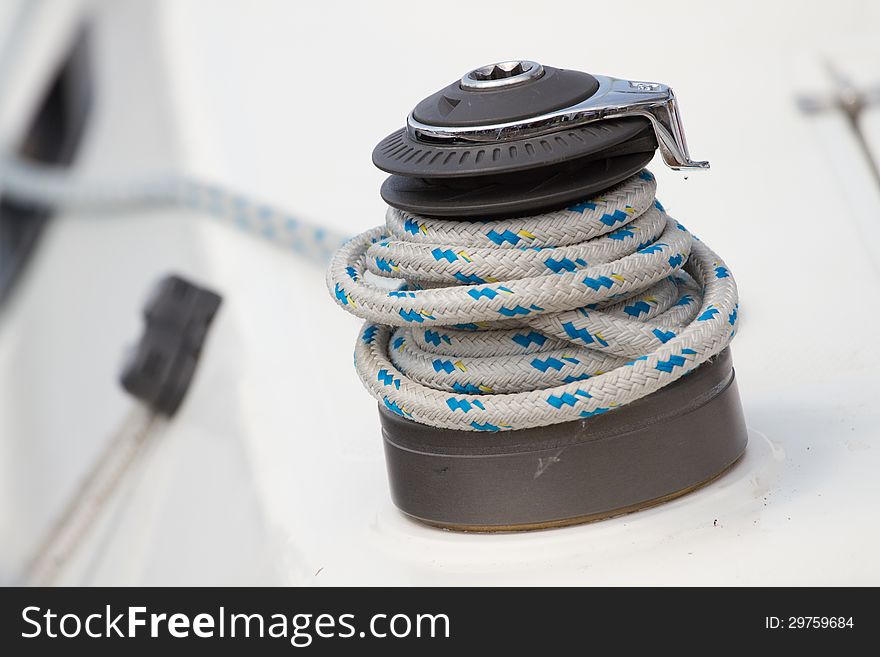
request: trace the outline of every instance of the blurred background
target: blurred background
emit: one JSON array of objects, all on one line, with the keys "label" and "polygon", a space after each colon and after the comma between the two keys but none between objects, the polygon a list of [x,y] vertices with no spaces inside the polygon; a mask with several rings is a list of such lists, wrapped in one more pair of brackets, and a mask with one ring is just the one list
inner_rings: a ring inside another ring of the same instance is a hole
[{"label": "blurred background", "polygon": [[[742,325],[733,347],[750,436],[747,458],[720,482],[669,505],[594,525],[515,536],[462,536],[426,529],[400,516],[389,501],[374,401],[361,389],[350,362],[358,321],[335,308],[324,287],[323,270],[287,248],[186,207],[118,207],[110,211],[33,209],[2,195],[0,244],[0,582],[67,584],[373,584],[880,583],[880,534],[871,520],[877,495],[880,350],[877,346],[880,196],[876,159],[880,153],[880,4],[871,1],[702,3],[677,1],[582,2],[321,2],[169,0],[4,0],[0,5],[0,150],[65,166],[77,180],[127,181],[168,174],[185,174],[282,209],[293,217],[348,236],[382,222],[385,210],[377,191],[385,176],[369,162],[373,145],[401,125],[417,101],[477,66],[515,57],[624,78],[666,82],[679,96],[692,157],[712,161],[711,172],[682,175],[653,163],[663,205],[724,256],[740,283]],[[142,307],[158,279],[172,271],[223,295],[188,396],[177,414],[168,421],[151,415],[117,383],[126,352],[143,331]],[[58,532],[78,495],[86,495],[87,518],[59,539]],[[117,465],[103,485],[90,485],[89,474],[115,444]],[[344,415],[331,402],[340,394],[347,401]]]}]

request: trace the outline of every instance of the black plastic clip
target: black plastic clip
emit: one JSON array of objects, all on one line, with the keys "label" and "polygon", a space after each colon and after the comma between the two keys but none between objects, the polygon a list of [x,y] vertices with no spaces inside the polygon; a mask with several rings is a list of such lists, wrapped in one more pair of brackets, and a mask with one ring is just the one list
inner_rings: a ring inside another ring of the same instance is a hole
[{"label": "black plastic clip", "polygon": [[170,275],[161,279],[150,296],[143,312],[146,326],[139,343],[132,351],[121,372],[120,383],[126,391],[150,405],[158,413],[173,415],[180,405],[189,387],[209,328],[223,298],[219,294],[196,285],[176,275]]}]

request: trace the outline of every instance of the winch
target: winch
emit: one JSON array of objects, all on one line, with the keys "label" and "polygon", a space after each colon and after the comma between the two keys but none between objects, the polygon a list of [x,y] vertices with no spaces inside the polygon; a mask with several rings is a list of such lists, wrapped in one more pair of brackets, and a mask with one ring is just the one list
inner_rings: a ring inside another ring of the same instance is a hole
[{"label": "winch", "polygon": [[674,169],[708,169],[708,162],[690,160],[675,94],[665,84],[612,78],[517,59],[480,67],[416,104],[403,127],[382,140],[373,151],[373,164],[391,174],[380,191],[389,207],[384,225],[361,234],[337,251],[327,276],[332,295],[343,308],[367,320],[356,343],[355,360],[359,377],[378,401],[393,501],[404,513],[430,524],[467,531],[501,531],[543,528],[598,519],[655,505],[706,484],[734,464],[746,448],[747,435],[728,346],[737,329],[738,301],[734,279],[724,261],[667,213],[655,198],[656,180],[645,168],[658,149],[665,164]]},{"label": "winch", "polygon": [[705,169],[709,163],[690,160],[674,94],[668,86],[656,83],[631,81],[542,66],[536,62],[516,61],[489,65],[469,72],[463,78],[421,101],[409,115],[406,126],[379,142],[373,153],[373,163],[393,175],[382,185],[382,198],[394,207],[433,216],[449,216],[522,214],[563,205],[612,187],[649,164],[658,145],[665,163],[675,169]]}]

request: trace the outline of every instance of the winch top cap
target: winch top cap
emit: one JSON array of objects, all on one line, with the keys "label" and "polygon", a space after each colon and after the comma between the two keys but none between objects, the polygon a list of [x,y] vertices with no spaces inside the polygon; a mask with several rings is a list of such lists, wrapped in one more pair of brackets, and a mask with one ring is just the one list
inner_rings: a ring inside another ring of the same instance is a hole
[{"label": "winch top cap", "polygon": [[472,70],[456,81],[421,101],[412,112],[413,119],[428,125],[455,127],[489,125],[527,119],[570,106],[589,98],[599,89],[599,81],[588,73],[545,66],[526,60],[513,60],[488,65]]},{"label": "winch top cap", "polygon": [[[546,66],[527,60],[510,60],[473,69],[458,80],[420,102],[408,116],[405,127],[382,140],[373,151],[373,164],[392,175],[433,181],[505,175],[517,172],[542,170],[551,178],[560,166],[571,168],[604,159],[616,173],[611,179],[624,175],[629,166],[612,166],[616,158],[638,152],[647,156],[658,147],[666,165],[674,169],[707,169],[709,163],[690,159],[676,98],[671,88],[663,83],[621,79]],[[396,194],[388,203],[411,205]],[[654,135],[644,140],[644,132]]]},{"label": "winch top cap", "polygon": [[[551,126],[551,132],[562,128],[565,132],[549,140],[540,135],[520,134],[533,119],[556,115],[589,101],[601,88],[600,79],[588,73],[542,65],[531,60],[509,60],[475,68],[454,82],[418,103],[407,118],[406,126],[383,139],[373,151],[373,165],[395,176],[433,181],[504,175],[517,172],[538,170],[585,158],[595,159],[610,149],[620,150],[621,145],[636,140],[635,151],[649,153],[657,147],[653,138],[641,139],[650,129],[649,119],[638,116],[603,121],[601,126],[573,126],[569,131],[563,126]],[[410,204],[396,197],[388,201],[394,205]],[[504,134],[496,133],[496,126],[506,126]],[[624,148],[620,155],[633,152],[632,148]]]}]

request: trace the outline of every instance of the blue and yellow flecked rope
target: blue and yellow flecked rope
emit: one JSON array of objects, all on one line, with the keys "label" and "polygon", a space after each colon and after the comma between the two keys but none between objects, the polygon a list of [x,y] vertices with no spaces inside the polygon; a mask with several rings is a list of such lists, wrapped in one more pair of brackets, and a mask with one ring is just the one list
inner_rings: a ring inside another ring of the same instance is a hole
[{"label": "blue and yellow flecked rope", "polygon": [[[547,214],[499,221],[454,221],[423,218],[389,208],[385,225],[366,232],[345,243],[334,255],[327,278],[333,298],[347,310],[367,320],[355,346],[357,373],[370,392],[391,411],[424,424],[470,431],[496,431],[531,427],[591,417],[638,399],[670,383],[721,351],[735,335],[738,309],[736,285],[724,261],[669,216],[655,199],[655,177],[645,170],[602,195]],[[5,193],[22,201],[69,207],[110,207],[137,204],[173,204],[203,211],[321,263],[344,241],[343,236],[221,188],[180,176],[125,182],[83,181],[64,171],[0,157],[0,182]],[[381,278],[395,279],[396,290],[380,284]]]},{"label": "blue and yellow flecked rope", "polygon": [[[654,176],[645,170],[600,196],[545,215],[495,221],[456,221],[424,218],[389,208],[384,225],[357,236],[335,254],[327,278],[332,297],[346,310],[367,320],[355,346],[356,369],[367,389],[391,411],[428,425],[470,431],[495,431],[526,428],[591,417],[630,402],[671,383],[725,348],[736,331],[737,292],[734,280],[720,258],[665,213],[654,197],[656,186]],[[402,279],[398,289],[379,284],[378,277]]]},{"label": "blue and yellow flecked rope", "polygon": [[176,206],[206,214],[293,251],[304,258],[323,265],[348,238],[329,229],[306,222],[291,214],[228,189],[180,174],[166,174],[142,177],[129,177],[119,180],[84,179],[65,168],[29,162],[0,153],[0,187],[4,194],[23,204],[102,212],[141,206]]}]

